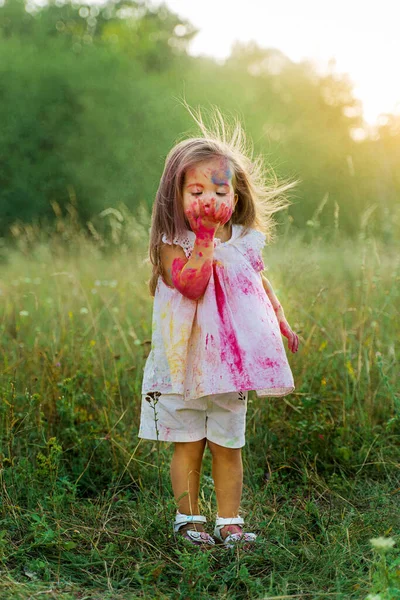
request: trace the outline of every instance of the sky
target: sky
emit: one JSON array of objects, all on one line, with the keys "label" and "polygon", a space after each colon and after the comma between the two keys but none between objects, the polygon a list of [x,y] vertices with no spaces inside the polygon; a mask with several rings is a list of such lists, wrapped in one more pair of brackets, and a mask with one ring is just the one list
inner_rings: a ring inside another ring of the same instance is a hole
[{"label": "sky", "polygon": [[[335,58],[334,73],[347,73],[353,84],[353,95],[362,102],[364,121],[371,126],[376,124],[379,114],[387,112],[400,114],[400,0],[246,0],[240,3],[229,0],[164,0],[165,4],[182,18],[186,18],[200,31],[192,42],[188,52],[193,55],[207,55],[222,60],[229,56],[232,44],[236,41],[244,42],[254,40],[262,47],[274,47],[280,50],[295,62],[311,58],[320,74],[327,72],[329,59]],[[152,5],[157,7],[161,2],[153,0]]]}]

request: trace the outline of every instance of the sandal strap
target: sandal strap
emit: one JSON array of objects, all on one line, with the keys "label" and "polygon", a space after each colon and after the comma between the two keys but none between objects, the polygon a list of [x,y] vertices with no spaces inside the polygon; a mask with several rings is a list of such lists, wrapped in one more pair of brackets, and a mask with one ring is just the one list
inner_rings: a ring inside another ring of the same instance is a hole
[{"label": "sandal strap", "polygon": [[249,542],[255,542],[257,535],[253,533],[245,532],[243,534],[233,533],[235,534],[230,534],[225,538],[223,539],[223,543],[226,547],[231,548],[235,547],[237,543],[242,542],[240,543]]},{"label": "sandal strap", "polygon": [[177,532],[180,528],[183,525],[189,523],[206,523],[207,521],[206,517],[201,515],[187,515],[179,513],[177,513],[175,518],[174,525],[174,531]]},{"label": "sandal strap", "polygon": [[227,518],[217,517],[216,520],[215,524],[217,528],[221,528],[226,525],[233,525],[235,524],[242,525],[244,524],[244,520],[242,517],[238,516],[238,517]]},{"label": "sandal strap", "polygon": [[187,530],[184,534],[184,538],[193,544],[198,545],[202,544],[215,546],[215,542],[214,538],[206,532],[199,532],[191,530]]}]

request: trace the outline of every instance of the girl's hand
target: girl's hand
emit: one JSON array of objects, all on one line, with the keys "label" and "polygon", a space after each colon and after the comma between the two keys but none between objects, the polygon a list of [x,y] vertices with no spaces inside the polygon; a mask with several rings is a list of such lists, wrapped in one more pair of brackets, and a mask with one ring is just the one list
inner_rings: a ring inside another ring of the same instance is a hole
[{"label": "girl's hand", "polygon": [[207,238],[214,237],[215,232],[220,224],[224,224],[228,222],[233,212],[233,207],[228,205],[223,202],[217,208],[216,203],[216,199],[212,198],[210,202],[206,204],[202,200],[193,203],[185,212],[193,232],[200,237]]},{"label": "girl's hand", "polygon": [[288,339],[288,348],[294,353],[298,351],[299,340],[297,334],[293,332],[288,323],[284,315],[282,308],[279,308],[276,312],[277,317],[282,335]]}]

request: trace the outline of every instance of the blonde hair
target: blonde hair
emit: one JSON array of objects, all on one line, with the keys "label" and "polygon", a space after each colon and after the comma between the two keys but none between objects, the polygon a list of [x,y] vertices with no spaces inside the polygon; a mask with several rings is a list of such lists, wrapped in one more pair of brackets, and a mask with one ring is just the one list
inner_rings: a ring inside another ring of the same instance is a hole
[{"label": "blonde hair", "polygon": [[230,131],[219,110],[214,108],[209,129],[204,123],[200,110],[196,114],[184,103],[200,129],[202,136],[182,140],[171,149],[166,158],[164,169],[156,195],[152,210],[149,249],[149,258],[153,266],[152,275],[148,283],[151,296],[155,295],[158,278],[162,273],[160,254],[163,233],[172,241],[176,235],[184,233],[190,227],[183,210],[182,190],[186,171],[198,163],[216,157],[226,157],[231,163],[233,170],[232,184],[239,199],[230,220],[227,224],[239,224],[243,226],[243,236],[249,228],[256,228],[266,234],[268,242],[273,241],[276,224],[272,217],[274,213],[290,205],[285,194],[289,189],[297,185],[298,181],[279,183],[275,174],[271,168],[268,183],[262,157],[258,156],[252,160],[253,149],[249,146],[240,123],[236,118],[234,125]]}]

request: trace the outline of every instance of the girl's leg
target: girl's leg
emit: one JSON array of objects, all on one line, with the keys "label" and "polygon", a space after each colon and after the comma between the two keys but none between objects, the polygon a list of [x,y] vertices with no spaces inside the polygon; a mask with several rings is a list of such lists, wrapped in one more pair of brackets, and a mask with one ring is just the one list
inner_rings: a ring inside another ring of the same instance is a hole
[{"label": "girl's leg", "polygon": [[[243,468],[242,463],[241,448],[230,448],[224,447],[208,440],[208,445],[212,454],[212,472],[216,493],[218,509],[218,516],[225,518],[234,517],[238,516],[242,492],[243,482]],[[242,533],[242,528],[238,525],[226,525],[221,530],[221,535],[224,539],[229,533]]]},{"label": "girl's leg", "polygon": [[[188,515],[193,514],[199,514],[199,508],[198,501],[202,461],[204,450],[206,443],[206,438],[195,442],[175,442],[174,454],[171,461],[170,472],[172,485],[175,498],[179,512]],[[189,529],[193,529],[197,531],[204,531],[203,524],[189,524],[180,528],[180,532]],[[189,492],[186,495],[179,499],[185,492]]]}]

